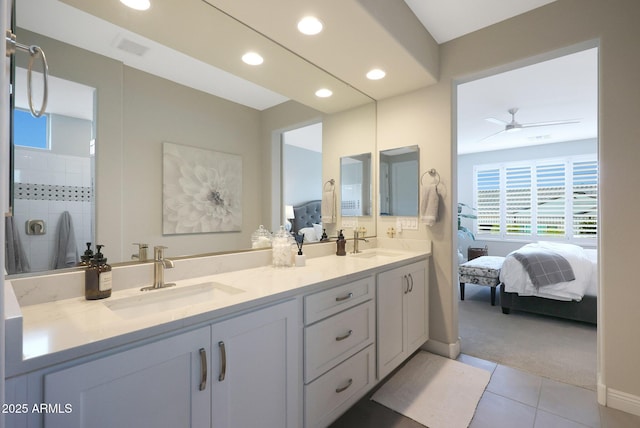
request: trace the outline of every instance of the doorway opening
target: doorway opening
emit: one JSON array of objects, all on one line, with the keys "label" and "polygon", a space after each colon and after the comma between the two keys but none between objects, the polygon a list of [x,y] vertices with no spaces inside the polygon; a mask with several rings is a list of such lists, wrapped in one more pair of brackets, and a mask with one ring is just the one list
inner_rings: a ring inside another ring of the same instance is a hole
[{"label": "doorway opening", "polygon": [[[587,254],[596,254],[598,239],[598,202],[597,198],[598,138],[598,49],[595,42],[491,71],[457,83],[455,88],[457,164],[457,204],[462,207],[457,244],[463,263],[474,248],[486,248],[488,255],[504,257],[527,244],[542,241],[560,245],[571,245]],[[592,324],[541,315],[542,310],[501,312],[500,290],[494,307],[490,303],[490,287],[466,284],[464,300],[458,296],[458,322],[462,353],[478,357],[568,383],[595,389],[597,382],[597,328]],[[587,295],[598,293],[597,280],[581,290]],[[509,291],[521,285],[512,279],[506,286]],[[523,279],[521,294],[529,294]],[[594,264],[592,278],[598,278],[597,268]],[[582,355],[579,362],[574,355]]]}]

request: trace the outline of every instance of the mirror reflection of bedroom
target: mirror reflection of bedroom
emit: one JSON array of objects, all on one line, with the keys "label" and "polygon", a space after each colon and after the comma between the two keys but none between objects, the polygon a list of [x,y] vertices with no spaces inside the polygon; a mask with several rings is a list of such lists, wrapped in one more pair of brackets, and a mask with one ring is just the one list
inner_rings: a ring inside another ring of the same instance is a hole
[{"label": "mirror reflection of bedroom", "polygon": [[540,59],[461,82],[457,85],[457,141],[459,298],[458,303],[459,331],[462,353],[563,382],[595,390],[596,383],[598,270],[597,265],[598,215],[598,165],[597,46],[581,46],[566,52],[550,54]]},{"label": "mirror reflection of bedroom", "polygon": [[305,242],[318,242],[322,235],[321,221],[322,177],[322,123],[320,122],[283,132],[282,137],[282,197],[285,228],[295,234],[303,233]]}]

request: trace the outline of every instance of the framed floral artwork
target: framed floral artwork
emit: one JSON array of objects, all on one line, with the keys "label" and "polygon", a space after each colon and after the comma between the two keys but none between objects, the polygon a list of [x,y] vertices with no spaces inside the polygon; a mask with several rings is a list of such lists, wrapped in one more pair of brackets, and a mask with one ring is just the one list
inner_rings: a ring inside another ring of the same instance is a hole
[{"label": "framed floral artwork", "polygon": [[242,224],[242,156],[164,142],[163,147],[163,235],[240,231]]}]

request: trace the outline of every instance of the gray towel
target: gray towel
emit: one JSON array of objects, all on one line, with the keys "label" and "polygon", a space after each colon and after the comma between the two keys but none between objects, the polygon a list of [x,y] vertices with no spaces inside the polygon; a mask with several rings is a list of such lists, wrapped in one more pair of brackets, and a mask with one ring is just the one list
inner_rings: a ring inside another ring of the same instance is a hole
[{"label": "gray towel", "polygon": [[439,195],[437,191],[437,184],[431,184],[423,187],[421,196],[420,215],[422,221],[428,226],[433,226],[438,219],[439,199]]},{"label": "gray towel", "polygon": [[58,224],[56,243],[53,256],[52,269],[58,269],[72,267],[76,265],[79,259],[75,236],[71,215],[66,211],[61,214]]},{"label": "gray towel", "polygon": [[5,218],[5,235],[6,239],[5,246],[6,253],[5,266],[8,274],[14,274],[30,272],[30,266],[23,247],[21,241],[18,229],[15,226],[14,216],[10,216]]}]

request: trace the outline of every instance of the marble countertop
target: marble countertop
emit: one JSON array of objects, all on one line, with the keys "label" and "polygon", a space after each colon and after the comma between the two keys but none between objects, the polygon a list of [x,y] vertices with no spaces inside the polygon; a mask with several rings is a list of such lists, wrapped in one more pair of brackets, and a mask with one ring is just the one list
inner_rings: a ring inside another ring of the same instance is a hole
[{"label": "marble countertop", "polygon": [[[332,255],[308,258],[304,267],[279,268],[262,266],[177,281],[178,285],[171,288],[146,292],[141,298],[205,282],[220,283],[243,291],[235,294],[224,294],[219,297],[176,307],[167,306],[157,311],[117,311],[110,308],[122,301],[142,293],[138,286],[114,291],[109,299],[88,301],[83,296],[21,306],[22,333],[8,331],[8,348],[21,346],[16,342],[21,339],[22,351],[8,349],[6,375],[16,375],[155,336],[223,318],[264,305],[314,292],[377,272],[423,259],[430,255],[430,245],[421,249],[393,248],[373,257],[350,255],[339,257]],[[364,254],[382,249],[366,249]]]}]

